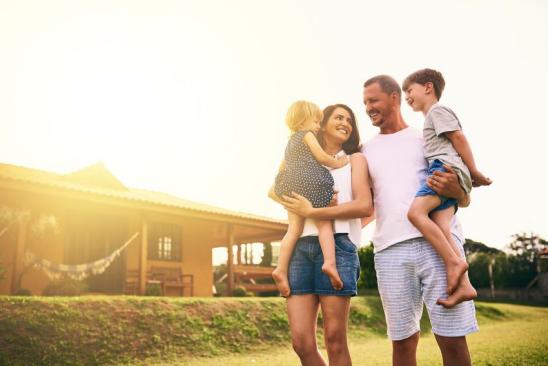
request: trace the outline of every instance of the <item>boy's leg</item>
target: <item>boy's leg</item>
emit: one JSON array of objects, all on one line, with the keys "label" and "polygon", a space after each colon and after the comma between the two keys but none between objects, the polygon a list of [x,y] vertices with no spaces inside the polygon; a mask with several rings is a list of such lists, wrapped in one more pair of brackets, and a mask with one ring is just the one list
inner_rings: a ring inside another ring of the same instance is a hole
[{"label": "boy's leg", "polygon": [[457,288],[460,278],[468,270],[468,265],[456,254],[439,226],[430,218],[429,213],[441,203],[440,197],[434,195],[420,196],[415,198],[408,212],[408,218],[413,225],[422,233],[424,237],[432,246],[442,258],[446,266],[447,278],[447,293],[450,294]]},{"label": "boy's leg", "polygon": [[290,289],[288,279],[288,267],[296,243],[302,233],[304,226],[304,218],[288,211],[288,229],[281,242],[277,268],[272,272],[272,276],[280,293],[281,296],[286,297],[290,295]]},{"label": "boy's leg", "polygon": [[[460,280],[456,290],[446,299],[438,299],[438,304],[450,309],[461,302],[471,300],[477,297],[477,293],[473,286],[472,286],[466,273],[464,273]],[[454,214],[453,206],[447,209],[435,211],[431,213],[432,220],[439,226],[449,242],[455,254],[460,257],[466,262],[466,259],[463,257],[459,248],[452,237],[451,230],[451,224]]]},{"label": "boy's leg", "polygon": [[341,290],[343,287],[343,283],[336,268],[335,245],[333,230],[332,226],[333,224],[331,220],[315,220],[319,235],[318,236],[324,260],[324,264],[322,266],[322,270],[329,278],[332,285],[335,290]]}]

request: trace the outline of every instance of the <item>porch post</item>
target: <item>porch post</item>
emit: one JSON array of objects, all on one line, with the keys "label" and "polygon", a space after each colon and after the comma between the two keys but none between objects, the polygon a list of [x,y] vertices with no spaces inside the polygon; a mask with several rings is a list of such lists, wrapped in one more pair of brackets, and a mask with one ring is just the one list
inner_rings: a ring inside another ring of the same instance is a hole
[{"label": "porch post", "polygon": [[139,280],[138,293],[141,295],[145,295],[146,287],[147,265],[148,243],[148,224],[145,218],[142,220],[141,237],[140,253],[139,270]]},{"label": "porch post", "polygon": [[232,296],[234,285],[233,260],[233,246],[235,242],[234,232],[234,228],[232,224],[228,224],[228,231],[227,264],[227,286],[228,296]]},{"label": "porch post", "polygon": [[11,293],[13,294],[19,290],[19,277],[23,269],[24,263],[23,264],[26,244],[27,234],[28,221],[23,219],[19,221],[18,228],[18,235],[16,244],[16,248],[14,256],[13,267],[11,281]]}]

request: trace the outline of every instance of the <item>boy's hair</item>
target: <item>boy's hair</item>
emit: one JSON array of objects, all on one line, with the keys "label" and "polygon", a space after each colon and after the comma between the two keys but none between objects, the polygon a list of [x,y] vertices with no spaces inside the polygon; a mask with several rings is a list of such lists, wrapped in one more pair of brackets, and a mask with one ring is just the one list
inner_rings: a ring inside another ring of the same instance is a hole
[{"label": "boy's hair", "polygon": [[438,71],[433,69],[425,68],[417,71],[408,76],[404,81],[402,86],[405,91],[411,84],[416,83],[421,85],[425,85],[429,82],[433,84],[434,89],[436,97],[439,101],[445,86],[445,81],[442,74]]},{"label": "boy's hair", "polygon": [[379,83],[381,89],[384,93],[389,94],[395,93],[398,95],[400,104],[401,104],[401,93],[402,95],[401,89],[397,81],[393,78],[387,75],[378,75],[371,78],[366,81],[363,86],[364,88],[375,83]]},{"label": "boy's hair", "polygon": [[286,115],[286,123],[290,130],[293,132],[299,131],[307,122],[311,121],[315,121],[319,122],[323,116],[321,109],[315,104],[307,101],[300,100],[293,103],[289,108]]}]

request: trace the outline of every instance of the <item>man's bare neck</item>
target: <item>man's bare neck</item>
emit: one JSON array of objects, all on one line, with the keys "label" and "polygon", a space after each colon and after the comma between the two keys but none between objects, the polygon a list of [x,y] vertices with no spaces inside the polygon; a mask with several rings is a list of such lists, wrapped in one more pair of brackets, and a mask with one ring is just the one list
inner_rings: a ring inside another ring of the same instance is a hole
[{"label": "man's bare neck", "polygon": [[400,131],[408,127],[408,126],[401,115],[402,114],[397,114],[393,120],[387,120],[380,128],[380,134],[392,134]]}]

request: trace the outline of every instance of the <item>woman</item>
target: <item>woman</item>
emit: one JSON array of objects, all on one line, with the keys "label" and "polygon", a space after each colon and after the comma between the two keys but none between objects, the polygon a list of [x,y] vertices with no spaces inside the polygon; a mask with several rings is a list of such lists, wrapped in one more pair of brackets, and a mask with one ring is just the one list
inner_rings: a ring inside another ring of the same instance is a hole
[{"label": "woman", "polygon": [[[368,177],[366,160],[359,150],[359,136],[353,111],[347,106],[340,103],[325,108],[318,138],[324,150],[331,155],[349,154],[351,163],[342,168],[331,171],[335,182],[335,188],[338,192],[337,205],[323,208],[313,208],[311,204],[300,196],[296,199],[284,196],[281,201],[274,195],[269,195],[283,204],[287,209],[307,218],[303,232],[293,253],[289,268],[289,282],[291,294],[287,299],[287,308],[293,346],[303,365],[327,365],[318,350],[316,339],[316,328],[318,313],[321,306],[325,341],[330,365],[350,365],[351,361],[347,343],[347,326],[351,296],[357,295],[357,281],[360,269],[356,245],[360,244],[361,218],[372,215],[372,203]],[[323,260],[316,227],[311,219],[334,220],[334,227],[336,251],[336,265],[344,285],[341,290],[335,290],[331,285],[328,276],[321,271]]]}]

